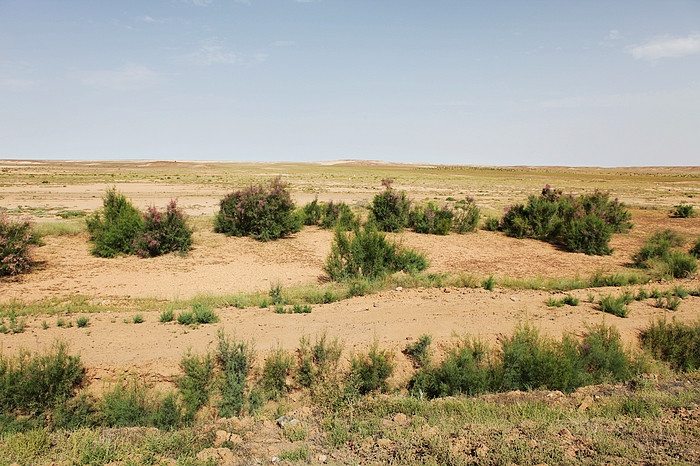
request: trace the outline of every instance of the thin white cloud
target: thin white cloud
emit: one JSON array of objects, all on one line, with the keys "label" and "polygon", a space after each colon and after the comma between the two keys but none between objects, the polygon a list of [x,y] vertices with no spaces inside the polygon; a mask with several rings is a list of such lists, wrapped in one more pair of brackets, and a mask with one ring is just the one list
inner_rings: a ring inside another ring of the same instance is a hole
[{"label": "thin white cloud", "polygon": [[159,74],[146,66],[135,63],[128,63],[120,68],[112,70],[103,70],[83,71],[75,74],[75,77],[84,85],[91,87],[122,91],[138,90],[150,87],[157,83],[160,79]]},{"label": "thin white cloud", "polygon": [[611,30],[608,35],[608,39],[611,40],[615,40],[619,39],[620,35],[620,32],[617,30]]},{"label": "thin white cloud", "polygon": [[627,52],[631,54],[636,59],[642,59],[652,61],[664,58],[676,58],[700,53],[700,33],[692,33],[685,37],[666,35],[654,38],[641,45],[632,46],[627,48]]},{"label": "thin white cloud", "polygon": [[208,6],[213,3],[214,0],[183,0],[187,3],[193,4],[193,5],[197,6],[204,7]]},{"label": "thin white cloud", "polygon": [[11,78],[0,78],[0,90],[8,91],[13,92],[21,92],[28,91],[34,89],[36,85],[36,81],[32,80],[25,79]]},{"label": "thin white cloud", "polygon": [[160,24],[165,23],[169,21],[167,18],[154,18],[148,15],[142,15],[144,16],[140,16],[136,17],[136,21],[141,22],[152,24]]},{"label": "thin white cloud", "polygon": [[217,41],[212,39],[202,43],[197,51],[189,55],[189,58],[196,63],[200,65],[225,64],[236,64],[239,60],[239,56],[234,52],[230,51],[227,49]]}]

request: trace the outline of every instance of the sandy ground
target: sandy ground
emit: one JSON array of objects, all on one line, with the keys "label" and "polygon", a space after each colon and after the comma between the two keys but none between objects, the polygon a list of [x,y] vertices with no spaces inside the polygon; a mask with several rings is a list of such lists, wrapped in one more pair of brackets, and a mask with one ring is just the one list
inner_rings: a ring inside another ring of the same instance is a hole
[{"label": "sandy ground", "polygon": [[[91,313],[88,328],[57,328],[55,316],[27,317],[25,332],[13,335],[0,335],[0,351],[12,353],[21,348],[41,351],[57,339],[68,341],[72,350],[80,353],[96,383],[127,371],[143,374],[155,381],[170,381],[179,372],[178,363],[186,351],[203,352],[214,348],[218,329],[253,342],[261,355],[278,345],[294,351],[302,335],[316,336],[326,333],[343,341],[348,352],[366,347],[374,340],[395,352],[402,372],[410,367],[400,352],[408,342],[428,332],[439,347],[451,343],[455,335],[472,334],[495,344],[499,336],[510,334],[516,324],[528,321],[549,335],[558,336],[565,332],[583,332],[586,325],[604,321],[619,328],[627,345],[634,347],[638,330],[665,312],[654,307],[652,300],[630,304],[630,317],[625,319],[603,314],[587,301],[590,292],[596,296],[620,290],[579,290],[572,293],[582,301],[578,307],[548,308],[545,303],[552,293],[544,292],[453,288],[391,291],[316,307],[308,315],[279,315],[268,309],[219,308],[220,323],[192,328],[158,322],[158,311],[144,313],[144,324],[125,323],[134,312]],[[333,233],[312,227],[280,241],[262,243],[246,238],[231,238],[213,233],[210,218],[226,190],[223,186],[190,184],[159,184],[137,180],[116,185],[141,207],[151,204],[163,206],[172,198],[178,198],[196,224],[193,250],[186,256],[172,255],[150,259],[131,257],[104,259],[92,257],[87,235],[45,237],[45,244],[34,252],[39,265],[32,273],[0,282],[0,304],[15,300],[27,302],[84,295],[92,299],[132,298],[185,299],[202,293],[221,294],[267,290],[275,283],[286,286],[321,283],[323,266],[331,244]],[[565,252],[542,242],[509,238],[499,233],[481,231],[472,234],[441,237],[406,232],[392,236],[397,242],[427,253],[431,272],[466,272],[481,277],[584,277],[596,272],[625,272],[631,256],[651,232],[670,227],[692,239],[700,236],[700,219],[671,219],[665,210],[633,209],[635,227],[631,233],[613,237],[614,254],[600,258]],[[62,209],[91,211],[100,207],[105,184],[48,185],[4,181],[0,189],[0,207],[39,206],[50,211]],[[319,198],[369,203],[373,194],[349,187],[336,187]],[[687,298],[672,317],[687,321],[700,319],[700,298]],[[315,194],[295,191],[294,196],[299,204],[311,200]],[[36,222],[56,221],[56,217],[28,212]],[[700,286],[699,278],[683,282],[688,289]],[[49,329],[42,329],[42,321],[47,321]],[[660,289],[670,284],[656,284]]]}]

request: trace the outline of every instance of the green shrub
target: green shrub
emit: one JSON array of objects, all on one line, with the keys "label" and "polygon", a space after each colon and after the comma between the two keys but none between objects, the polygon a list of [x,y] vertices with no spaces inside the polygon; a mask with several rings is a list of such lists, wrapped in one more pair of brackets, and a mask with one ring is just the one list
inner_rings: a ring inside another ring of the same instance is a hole
[{"label": "green shrub", "polygon": [[511,206],[501,220],[501,228],[507,235],[519,238],[527,237],[558,244],[573,252],[581,252],[591,255],[603,255],[612,253],[608,243],[613,233],[626,232],[633,225],[629,222],[631,215],[618,200],[610,200],[608,193],[597,191],[577,197],[570,195],[564,195],[560,190],[553,190],[547,185],[539,196],[529,195],[527,205],[519,204]]},{"label": "green shrub", "polygon": [[454,215],[452,209],[446,205],[440,208],[430,201],[425,207],[417,206],[412,209],[409,214],[409,226],[417,233],[441,235],[447,235],[452,228]]},{"label": "green shrub", "polygon": [[613,328],[602,325],[588,328],[579,340],[571,335],[564,335],[560,341],[540,336],[536,329],[528,325],[518,326],[511,337],[502,339],[500,351],[493,351],[479,341],[466,338],[448,350],[444,360],[438,364],[429,363],[422,365],[409,383],[409,390],[415,396],[432,398],[462,394],[474,395],[479,393],[542,388],[570,392],[584,385],[629,380],[638,369],[623,348],[619,332]]},{"label": "green shrub", "polygon": [[160,313],[159,319],[161,323],[165,323],[170,322],[174,320],[174,313],[173,309],[166,309]]},{"label": "green shrub", "polygon": [[482,281],[482,286],[485,290],[489,291],[493,291],[494,289],[495,284],[495,280],[493,276],[492,275]]},{"label": "green shrub", "polygon": [[402,353],[409,357],[414,367],[417,368],[424,366],[429,363],[429,350],[432,340],[430,335],[424,334],[419,337],[418,341],[412,344],[408,344]]},{"label": "green shrub", "polygon": [[135,324],[140,324],[144,322],[144,318],[142,314],[139,313],[134,315],[133,314],[132,321]]},{"label": "green shrub", "polygon": [[500,227],[500,223],[499,219],[493,217],[489,217],[489,219],[488,217],[484,223],[483,228],[483,229],[487,231],[498,231]]},{"label": "green shrub", "polygon": [[177,251],[184,255],[190,249],[192,242],[192,230],[187,224],[186,215],[178,208],[176,200],[171,200],[163,213],[153,206],[149,207],[143,215],[143,230],[135,239],[134,247],[136,254],[142,257],[153,257]]},{"label": "green shrub", "polygon": [[302,387],[311,387],[319,381],[319,379],[336,372],[340,358],[342,354],[342,346],[337,339],[329,341],[325,333],[312,344],[307,336],[300,339],[300,346],[297,352],[297,366],[295,372],[295,379]]},{"label": "green shrub", "polygon": [[7,413],[30,414],[42,413],[62,403],[71,398],[84,381],[85,371],[79,356],[68,355],[66,345],[62,343],[56,343],[44,354],[32,354],[23,350],[17,355],[13,357],[6,357],[0,351],[0,412]]},{"label": "green shrub", "polygon": [[669,363],[674,370],[683,371],[690,371],[700,369],[700,322],[688,324],[674,320],[670,323],[665,318],[653,322],[638,334],[643,347],[651,353],[653,357]]},{"label": "green shrub", "polygon": [[250,236],[260,241],[274,240],[300,230],[300,219],[294,212],[294,205],[286,184],[278,177],[270,181],[269,185],[253,185],[243,190],[236,191],[225,196],[220,202],[220,209],[215,218],[215,231],[233,236]]},{"label": "green shrub", "polygon": [[642,268],[651,268],[654,260],[658,260],[665,261],[673,249],[683,245],[684,240],[681,236],[669,229],[653,233],[645,242],[638,252],[633,255],[632,259],[635,266]]},{"label": "green shrub", "polygon": [[489,360],[488,347],[480,341],[468,339],[464,339],[453,347],[449,349],[443,361],[438,364],[427,363],[422,366],[409,383],[409,390],[415,396],[432,398],[450,396],[459,394],[474,395],[486,392],[494,388],[493,377],[493,371]]},{"label": "green shrub", "polygon": [[282,285],[279,283],[274,283],[270,285],[269,295],[270,299],[270,304],[275,305],[282,305],[286,304],[286,300],[284,298],[282,294]]},{"label": "green shrub", "polygon": [[182,325],[191,325],[195,323],[195,316],[193,311],[184,311],[180,313],[179,313],[177,317],[177,322]]},{"label": "green shrub", "polygon": [[694,209],[692,205],[682,203],[673,207],[675,208],[672,213],[672,217],[681,218],[689,218],[695,216]]},{"label": "green shrub", "polygon": [[624,296],[615,297],[612,295],[608,295],[601,298],[599,302],[599,309],[603,312],[609,313],[615,315],[619,317],[627,317],[629,310],[627,307],[627,298]]},{"label": "green shrub", "polygon": [[665,261],[665,269],[667,270],[667,274],[674,278],[688,278],[693,276],[697,270],[697,259],[691,255],[682,251],[671,251]]},{"label": "green shrub", "polygon": [[388,379],[393,372],[394,367],[393,362],[393,355],[387,351],[378,349],[378,343],[375,341],[367,354],[362,354],[353,355],[351,359],[350,379],[350,383],[354,384],[360,394],[366,394],[373,391],[377,391],[386,392],[388,388]]},{"label": "green shrub", "polygon": [[689,252],[691,255],[697,259],[700,259],[700,237],[698,237],[698,238]]},{"label": "green shrub", "polygon": [[184,374],[177,379],[177,385],[181,395],[184,408],[184,418],[187,422],[191,422],[198,410],[208,402],[212,389],[212,383],[214,372],[214,368],[210,355],[199,356],[188,353],[181,358],[180,366]]},{"label": "green shrub", "polygon": [[547,306],[552,307],[561,307],[565,305],[574,306],[578,306],[579,302],[578,298],[571,295],[566,295],[564,298],[557,299],[550,297],[547,302]]},{"label": "green shrub", "polygon": [[219,319],[217,314],[213,310],[211,306],[201,303],[194,303],[192,308],[194,322],[198,324],[206,324],[218,322]]},{"label": "green shrub", "polygon": [[89,324],[89,318],[85,316],[81,316],[76,319],[76,324],[78,328],[83,328],[88,326]]},{"label": "green shrub", "polygon": [[324,206],[321,222],[321,226],[326,229],[340,229],[345,231],[349,231],[359,225],[359,221],[349,206],[343,202],[335,202],[331,201]]},{"label": "green shrub", "polygon": [[404,191],[396,192],[390,187],[394,180],[388,179],[383,179],[382,184],[387,188],[384,192],[376,195],[373,200],[370,206],[371,216],[371,221],[375,223],[378,230],[386,232],[397,232],[403,230],[409,223],[410,201]]},{"label": "green shrub", "polygon": [[394,243],[386,239],[385,234],[379,232],[373,224],[366,224],[364,228],[356,227],[352,234],[336,230],[331,250],[326,260],[325,270],[333,281],[346,281],[363,277],[370,279],[376,279],[401,270],[411,273],[423,270],[428,266],[424,256],[413,251],[401,248]]},{"label": "green shrub", "polygon": [[289,375],[294,365],[294,359],[288,352],[280,347],[273,352],[269,354],[264,363],[261,383],[270,398],[276,399],[288,391],[289,387],[286,382]]},{"label": "green shrub", "polygon": [[141,214],[123,194],[117,192],[115,187],[107,190],[106,194],[103,198],[103,209],[88,217],[86,221],[89,234],[94,244],[92,251],[94,255],[102,257],[113,257],[120,254],[130,254],[135,252],[134,243],[143,230],[144,222]]},{"label": "green shrub", "polygon": [[323,208],[318,202],[317,197],[313,200],[302,207],[303,221],[302,223],[305,225],[318,225],[321,220]]},{"label": "green shrub", "polygon": [[112,427],[149,426],[155,406],[148,389],[142,382],[135,378],[129,380],[116,383],[112,389],[105,392],[99,404],[99,415],[105,425]]},{"label": "green shrub", "polygon": [[254,360],[254,352],[250,344],[229,338],[220,330],[218,334],[218,344],[216,354],[217,364],[223,373],[220,388],[221,399],[219,403],[221,417],[239,416],[245,405],[245,393],[247,386],[247,377]]},{"label": "green shrub", "polygon": [[0,212],[0,277],[5,276],[13,276],[28,271],[32,264],[32,260],[31,255],[33,246],[39,245],[40,241],[39,236],[35,234],[30,223],[26,221],[11,221],[4,212]]},{"label": "green shrub", "polygon": [[[477,231],[481,213],[473,198],[467,197],[466,199],[456,202],[453,212],[453,221],[452,230],[457,233],[462,234]],[[498,227],[498,220],[496,220],[496,230]]]}]

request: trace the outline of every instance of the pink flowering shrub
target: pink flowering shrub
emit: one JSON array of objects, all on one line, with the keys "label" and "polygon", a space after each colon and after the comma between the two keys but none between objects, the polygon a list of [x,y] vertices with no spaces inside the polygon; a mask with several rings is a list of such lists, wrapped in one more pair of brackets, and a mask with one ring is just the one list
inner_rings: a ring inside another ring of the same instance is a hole
[{"label": "pink flowering shrub", "polygon": [[294,213],[295,206],[287,189],[287,185],[278,177],[270,181],[268,185],[252,185],[247,188],[230,193],[220,201],[220,209],[215,218],[215,231],[232,236],[250,236],[260,241],[274,240],[295,232],[301,228],[301,218]]},{"label": "pink flowering shrub", "polygon": [[30,223],[26,221],[11,221],[4,212],[0,212],[0,276],[13,276],[27,271],[32,266],[31,253],[32,246],[39,244],[39,239],[33,231]]},{"label": "pink flowering shrub", "polygon": [[184,255],[190,249],[192,242],[192,230],[187,224],[187,219],[182,210],[177,207],[177,201],[171,200],[164,212],[159,210],[154,206],[149,207],[143,215],[143,232],[134,240],[134,250],[140,257],[152,257],[177,251]]}]

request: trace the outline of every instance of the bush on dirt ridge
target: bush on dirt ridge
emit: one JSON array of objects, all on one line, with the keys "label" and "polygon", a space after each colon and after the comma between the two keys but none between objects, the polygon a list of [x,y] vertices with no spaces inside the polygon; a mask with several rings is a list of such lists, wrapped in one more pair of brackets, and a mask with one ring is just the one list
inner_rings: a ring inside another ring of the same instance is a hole
[{"label": "bush on dirt ridge", "polygon": [[302,218],[295,214],[295,207],[286,184],[278,177],[271,180],[267,186],[262,184],[250,186],[244,189],[235,191],[225,196],[220,202],[220,209],[215,218],[215,231],[232,236],[249,236],[260,241],[274,240],[298,231],[301,227]]},{"label": "bush on dirt ridge", "polygon": [[454,212],[447,204],[440,209],[434,202],[429,202],[426,206],[416,206],[410,211],[408,224],[416,233],[422,233],[440,235],[448,235],[453,225]]},{"label": "bush on dirt ridge", "polygon": [[664,318],[653,322],[638,334],[643,348],[647,349],[655,358],[668,362],[674,370],[685,371],[700,369],[700,321],[688,324],[676,321],[675,317],[670,323]]}]

